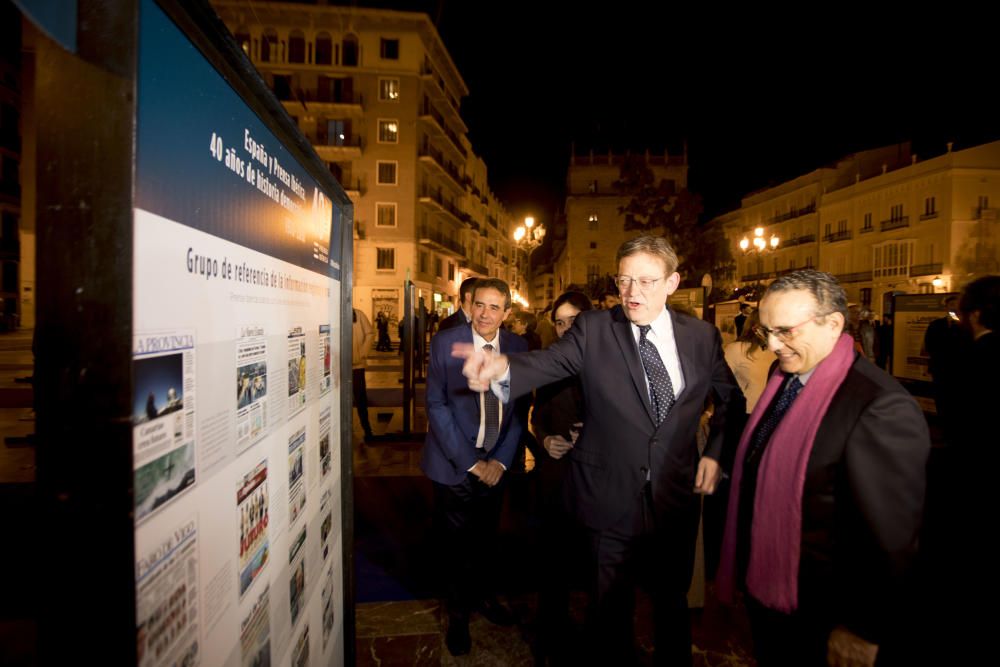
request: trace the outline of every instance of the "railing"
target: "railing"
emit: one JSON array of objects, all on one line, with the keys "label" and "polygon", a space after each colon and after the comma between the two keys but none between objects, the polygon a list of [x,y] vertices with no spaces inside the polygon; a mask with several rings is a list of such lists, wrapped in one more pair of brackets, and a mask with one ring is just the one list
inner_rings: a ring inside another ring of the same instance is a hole
[{"label": "railing", "polygon": [[859,234],[863,234],[873,232],[875,228],[873,226],[869,226],[867,227],[863,227],[859,230]]},{"label": "railing", "polygon": [[880,225],[881,231],[886,231],[908,227],[909,225],[909,216],[903,216],[899,218],[881,221]]},{"label": "railing", "polygon": [[939,212],[935,211],[931,211],[920,215],[918,219],[922,221],[931,219],[939,217]]},{"label": "railing", "polygon": [[786,241],[781,241],[779,248],[791,247],[808,243],[815,242],[816,238],[814,234],[807,234],[809,235],[804,235],[793,238]]},{"label": "railing", "polygon": [[825,235],[824,234],[823,241],[826,242],[835,242],[843,240],[847,240],[852,238],[852,232],[849,230],[839,230],[839,231]]},{"label": "railing", "polygon": [[495,257],[497,256],[497,253],[495,249],[491,247],[487,247],[486,250],[487,254],[488,254]]},{"label": "railing", "polygon": [[340,147],[347,148],[362,148],[362,138],[360,135],[356,136],[348,136],[343,139],[335,136],[331,137],[330,135],[317,134],[315,145],[321,147],[336,148]]},{"label": "railing", "polygon": [[312,102],[334,104],[357,105],[363,107],[364,96],[360,93],[351,92],[347,93],[321,89],[310,89],[296,88],[294,97],[286,97],[283,101],[289,101],[292,99],[303,102]]},{"label": "railing", "polygon": [[837,280],[842,283],[866,282],[872,280],[873,271],[865,271],[863,272],[858,272],[846,274],[836,275]]},{"label": "railing", "polygon": [[438,245],[454,252],[461,256],[465,256],[465,247],[459,243],[444,235],[441,231],[429,228],[428,226],[419,225],[419,237],[422,239],[427,239]]},{"label": "railing", "polygon": [[777,223],[782,222],[815,212],[816,208],[815,202],[801,209],[793,209],[786,213],[777,215],[770,219],[770,223]]},{"label": "railing", "polygon": [[479,274],[485,275],[489,274],[487,268],[483,265],[467,257],[459,263]]},{"label": "railing", "polygon": [[462,188],[462,177],[460,173],[453,163],[444,159],[442,152],[425,143],[420,149],[418,155],[421,157],[429,157],[444,171],[450,176],[458,187]]},{"label": "railing", "polygon": [[435,201],[438,205],[456,218],[460,222],[464,222],[463,217],[465,214],[454,206],[451,202],[444,199],[440,192],[440,187],[436,192],[429,189],[426,186],[421,188],[419,196],[429,198]]},{"label": "railing", "polygon": [[943,262],[939,262],[937,263],[930,263],[912,266],[910,270],[910,276],[920,276],[940,274],[943,268]]}]

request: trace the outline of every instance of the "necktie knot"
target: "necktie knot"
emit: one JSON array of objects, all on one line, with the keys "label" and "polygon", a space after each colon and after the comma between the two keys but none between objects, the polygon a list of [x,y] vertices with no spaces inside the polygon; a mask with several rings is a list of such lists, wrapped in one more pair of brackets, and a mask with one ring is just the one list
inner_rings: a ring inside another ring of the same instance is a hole
[{"label": "necktie knot", "polygon": [[638,325],[640,333],[640,343],[646,340],[646,336],[651,329],[651,325],[648,324],[644,325]]},{"label": "necktie knot", "polygon": [[487,344],[484,344],[482,349],[488,351],[493,351],[494,349],[493,345],[489,343],[485,343]]}]

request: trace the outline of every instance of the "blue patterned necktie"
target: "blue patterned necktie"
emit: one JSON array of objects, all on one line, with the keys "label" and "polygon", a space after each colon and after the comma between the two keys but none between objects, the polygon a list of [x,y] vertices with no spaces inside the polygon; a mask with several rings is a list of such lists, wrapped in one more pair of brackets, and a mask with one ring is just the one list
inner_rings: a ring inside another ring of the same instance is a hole
[{"label": "blue patterned necktie", "polygon": [[769,413],[759,426],[753,436],[750,450],[747,456],[748,460],[757,458],[785,414],[803,387],[797,375],[788,382]]},{"label": "blue patterned necktie", "polygon": [[[492,389],[488,388],[482,395],[485,409],[485,431],[483,445],[483,449],[487,452],[491,451],[497,442],[499,429],[499,401]],[[491,352],[495,349],[491,344],[485,344],[482,349]]]},{"label": "blue patterned necktie", "polygon": [[676,399],[672,382],[658,351],[653,343],[645,338],[652,325],[638,325],[640,331],[639,350],[643,365],[648,381],[651,403],[654,409],[657,425],[664,420],[674,404]]}]

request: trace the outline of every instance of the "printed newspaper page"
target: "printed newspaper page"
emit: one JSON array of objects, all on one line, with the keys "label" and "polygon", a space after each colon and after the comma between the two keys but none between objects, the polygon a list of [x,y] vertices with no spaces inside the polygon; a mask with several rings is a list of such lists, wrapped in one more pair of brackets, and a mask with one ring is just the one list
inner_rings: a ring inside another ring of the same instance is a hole
[{"label": "printed newspaper page", "polygon": [[267,461],[266,459],[245,475],[237,490],[237,507],[240,527],[239,568],[240,597],[242,597],[267,564],[269,556],[269,542],[268,537],[269,509],[267,487]]},{"label": "printed newspaper page", "polygon": [[289,416],[293,415],[303,408],[306,402],[306,352],[305,333],[303,327],[297,326],[290,329],[288,335],[288,391],[289,405],[288,412]]},{"label": "printed newspaper page", "polygon": [[330,423],[331,408],[327,405],[321,409],[319,420],[319,451],[321,476],[326,476],[330,470],[331,464],[330,431]]},{"label": "printed newspaper page", "polygon": [[133,450],[135,473],[135,521],[139,523],[194,484],[196,480],[194,420],[195,416],[195,338],[192,331],[138,334],[134,338],[133,362],[134,384],[133,407]]},{"label": "printed newspaper page", "polygon": [[267,425],[267,382],[266,341],[263,326],[249,326],[241,328],[237,346],[237,453],[241,453],[261,437]]},{"label": "printed newspaper page", "polygon": [[319,327],[319,360],[322,373],[320,380],[320,396],[324,395],[331,389],[332,363],[331,328],[329,324],[321,324]]},{"label": "printed newspaper page", "polygon": [[242,667],[270,667],[271,661],[270,656],[269,584],[263,589],[247,616],[241,621],[241,633]]},{"label": "printed newspaper page", "polygon": [[288,442],[289,490],[289,525],[294,524],[300,514],[305,509],[306,499],[304,468],[306,433],[304,426],[292,435]]},{"label": "printed newspaper page", "polygon": [[197,529],[195,518],[191,518],[178,526],[150,550],[139,555],[136,565],[137,639],[138,666],[143,667],[154,667],[162,665],[197,665],[200,660],[198,637],[198,594]]}]

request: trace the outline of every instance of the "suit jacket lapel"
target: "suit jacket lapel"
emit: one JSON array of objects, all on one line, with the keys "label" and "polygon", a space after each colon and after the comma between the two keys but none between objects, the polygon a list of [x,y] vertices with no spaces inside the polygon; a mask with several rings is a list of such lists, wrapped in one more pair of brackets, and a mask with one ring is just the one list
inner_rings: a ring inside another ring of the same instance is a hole
[{"label": "suit jacket lapel", "polygon": [[655,425],[656,419],[651,405],[646,383],[645,372],[638,351],[634,336],[631,329],[631,323],[624,315],[620,307],[616,307],[612,314],[612,330],[618,343],[635,388],[644,406],[649,419]]}]

